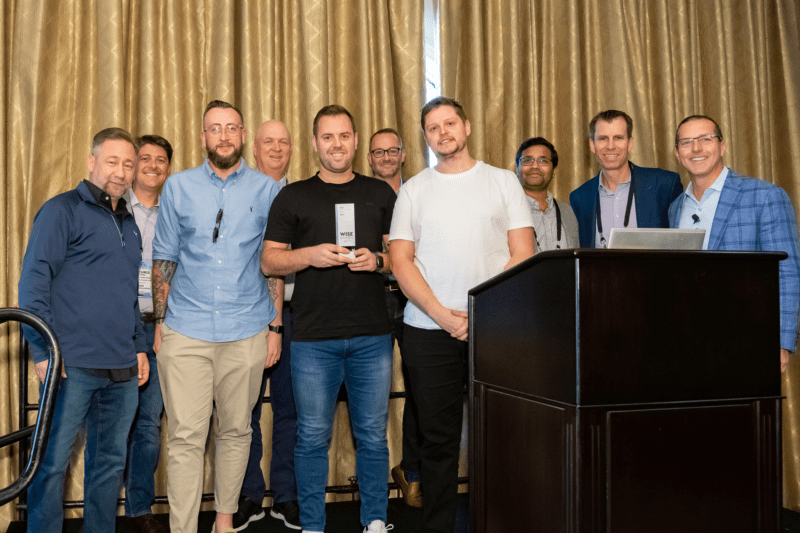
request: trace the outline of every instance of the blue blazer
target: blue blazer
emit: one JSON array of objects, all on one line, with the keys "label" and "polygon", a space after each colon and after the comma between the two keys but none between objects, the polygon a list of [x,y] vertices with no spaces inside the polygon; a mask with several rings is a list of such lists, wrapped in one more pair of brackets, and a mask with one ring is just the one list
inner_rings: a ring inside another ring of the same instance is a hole
[{"label": "blue blazer", "polygon": [[[784,251],[789,257],[779,263],[781,331],[781,347],[795,352],[798,330],[798,318],[800,314],[800,245],[798,241],[798,229],[794,211],[788,195],[783,189],[763,180],[741,176],[730,170],[721,193],[709,236],[708,250],[767,251]],[[669,209],[670,227],[678,228],[683,205],[683,195],[672,203]]]},{"label": "blue blazer", "polygon": [[[677,173],[657,168],[640,167],[629,162],[631,173],[635,178],[634,200],[636,212],[637,226],[641,228],[668,228],[667,211],[671,202],[682,193],[680,177]],[[600,180],[600,173],[570,193],[569,200],[578,222],[580,247],[594,249],[597,223],[596,218],[597,203],[599,199],[598,189]]]}]

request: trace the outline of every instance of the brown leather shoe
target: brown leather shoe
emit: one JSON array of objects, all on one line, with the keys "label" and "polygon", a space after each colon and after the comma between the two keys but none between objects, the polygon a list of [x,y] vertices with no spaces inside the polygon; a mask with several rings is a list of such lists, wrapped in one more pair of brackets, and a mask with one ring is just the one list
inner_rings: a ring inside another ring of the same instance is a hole
[{"label": "brown leather shoe", "polygon": [[170,529],[156,520],[153,514],[147,514],[131,518],[130,519],[130,523],[139,533],[169,533]]},{"label": "brown leather shoe", "polygon": [[411,507],[420,508],[423,506],[423,501],[420,482],[409,482],[406,480],[404,471],[399,464],[391,470],[392,478],[398,485],[402,491],[404,500],[407,505]]}]

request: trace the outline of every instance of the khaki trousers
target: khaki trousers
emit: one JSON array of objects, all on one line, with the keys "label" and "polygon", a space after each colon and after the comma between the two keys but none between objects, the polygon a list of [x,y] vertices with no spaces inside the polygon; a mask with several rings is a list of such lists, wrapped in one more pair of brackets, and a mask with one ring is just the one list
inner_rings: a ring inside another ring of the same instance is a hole
[{"label": "khaki trousers", "polygon": [[237,512],[239,495],[248,460],[251,437],[251,413],[258,396],[267,352],[267,328],[250,338],[231,342],[207,342],[187,337],[162,324],[162,344],[157,356],[158,368],[168,427],[167,453],[167,489],[170,508],[170,525],[172,533],[196,533],[204,479],[204,452],[213,408],[216,407],[218,422],[215,463],[215,508],[217,512],[231,514]]}]

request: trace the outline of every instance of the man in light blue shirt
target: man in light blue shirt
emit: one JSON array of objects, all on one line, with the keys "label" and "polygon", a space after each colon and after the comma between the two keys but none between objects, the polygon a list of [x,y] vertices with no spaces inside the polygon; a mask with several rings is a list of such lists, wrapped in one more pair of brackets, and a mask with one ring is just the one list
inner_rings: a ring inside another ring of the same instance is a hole
[{"label": "man in light blue shirt", "polygon": [[168,488],[171,533],[196,533],[203,482],[203,455],[213,406],[217,412],[215,507],[217,512],[215,532],[231,528],[248,459],[251,436],[250,415],[259,393],[263,369],[274,364],[278,354],[268,352],[267,335],[277,335],[279,321],[259,264],[269,209],[278,189],[275,181],[248,167],[241,156],[246,135],[240,110],[228,103],[214,100],[205,109],[201,138],[209,156],[203,165],[174,175],[164,187],[153,247],[153,298],[157,328],[154,348],[158,355],[158,369],[168,422]]},{"label": "man in light blue shirt", "polygon": [[675,155],[679,162],[687,169],[691,182],[686,191],[672,202],[669,209],[670,227],[690,228],[699,226],[707,230],[703,249],[716,250],[764,251],[782,251],[788,254],[787,258],[779,262],[780,341],[780,371],[786,371],[790,355],[796,349],[800,311],[800,245],[794,210],[787,194],[783,189],[763,180],[742,176],[726,167],[722,160],[726,147],[720,127],[711,117],[693,114],[679,124],[675,138]]}]

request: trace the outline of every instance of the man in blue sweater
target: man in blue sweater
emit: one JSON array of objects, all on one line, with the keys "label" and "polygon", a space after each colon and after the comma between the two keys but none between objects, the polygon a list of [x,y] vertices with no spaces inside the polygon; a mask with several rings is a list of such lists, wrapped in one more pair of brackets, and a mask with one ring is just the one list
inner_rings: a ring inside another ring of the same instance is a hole
[{"label": "man in blue sweater", "polygon": [[[63,520],[62,505],[64,478],[72,446],[80,429],[86,425],[84,496],[84,533],[104,533],[115,530],[116,502],[120,492],[125,464],[127,438],[138,403],[138,386],[147,381],[149,370],[137,296],[137,282],[142,243],[138,228],[122,197],[132,183],[136,158],[133,137],[120,128],[108,128],[95,135],[87,165],[90,175],[73,190],[59,195],[46,202],[36,215],[23,262],[19,290],[19,308],[33,312],[50,325],[59,341],[64,359],[63,379],[57,394],[48,445],[39,471],[28,491],[28,533],[61,533]],[[25,327],[24,334],[29,343],[37,376],[44,382],[48,364],[46,343],[32,329]]]}]

